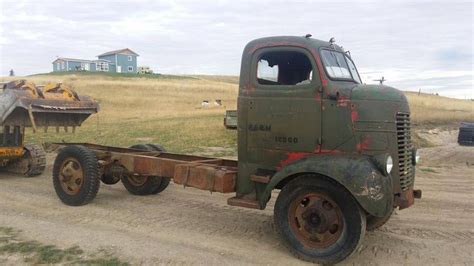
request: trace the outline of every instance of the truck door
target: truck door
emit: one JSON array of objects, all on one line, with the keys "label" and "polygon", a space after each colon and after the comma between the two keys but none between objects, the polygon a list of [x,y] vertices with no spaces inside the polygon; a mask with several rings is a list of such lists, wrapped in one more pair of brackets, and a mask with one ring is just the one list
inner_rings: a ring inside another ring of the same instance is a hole
[{"label": "truck door", "polygon": [[308,50],[295,47],[271,47],[257,50],[252,60],[250,78],[252,84],[255,88],[252,94],[247,97],[241,97],[241,104],[247,111],[247,119],[242,119],[245,123],[247,148],[246,153],[246,160],[252,165],[259,168],[274,169],[280,165],[282,161],[300,154],[314,152],[318,147],[321,135],[321,84],[314,58]]}]

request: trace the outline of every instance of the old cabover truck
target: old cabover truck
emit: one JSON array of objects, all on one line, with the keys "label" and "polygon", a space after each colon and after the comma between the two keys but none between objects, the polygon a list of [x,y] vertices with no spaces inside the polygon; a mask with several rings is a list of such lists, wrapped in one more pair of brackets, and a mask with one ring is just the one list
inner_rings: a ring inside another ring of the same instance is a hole
[{"label": "old cabover truck", "polygon": [[106,184],[114,184],[120,181],[130,193],[138,195],[156,194],[165,190],[171,179],[175,183],[210,191],[236,194],[228,200],[228,205],[259,209],[265,208],[274,190],[280,190],[274,208],[274,223],[283,241],[295,256],[306,261],[327,264],[340,262],[354,252],[363,239],[366,230],[372,230],[386,223],[395,208],[403,209],[412,205],[415,198],[421,198],[421,191],[414,189],[416,153],[410,138],[410,112],[407,100],[401,91],[385,86],[363,84],[351,57],[332,40],[328,42],[306,37],[273,37],[254,40],[245,47],[242,58],[238,102],[238,161],[170,153],[160,146],[139,144],[127,149],[83,143],[53,143],[49,148],[60,148],[53,170],[53,180],[56,193],[65,204],[76,206],[87,204],[96,196],[101,181]]}]

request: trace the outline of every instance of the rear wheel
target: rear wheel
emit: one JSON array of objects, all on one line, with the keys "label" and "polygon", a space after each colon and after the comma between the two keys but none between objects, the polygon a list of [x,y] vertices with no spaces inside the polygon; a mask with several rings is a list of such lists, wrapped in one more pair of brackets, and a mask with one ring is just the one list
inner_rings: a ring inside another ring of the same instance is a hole
[{"label": "rear wheel", "polygon": [[63,203],[72,206],[79,206],[87,204],[94,199],[98,192],[100,185],[98,162],[95,154],[88,149],[82,146],[67,146],[60,151],[54,163],[53,172],[53,182],[56,193]]},{"label": "rear wheel", "polygon": [[275,225],[285,244],[296,257],[310,262],[324,264],[333,264],[341,261],[352,254],[357,248],[365,235],[366,225],[365,213],[361,210],[357,202],[345,188],[334,182],[311,175],[306,175],[291,181],[282,189],[275,204],[274,213]]},{"label": "rear wheel", "polygon": [[[170,180],[169,178],[154,176],[127,175],[126,175],[123,175],[121,179],[124,186],[128,192],[134,195],[148,195],[157,194],[163,191],[168,187]],[[147,151],[155,151],[164,152],[165,150],[162,146],[154,144],[138,144],[130,147],[130,148],[135,149]]]}]

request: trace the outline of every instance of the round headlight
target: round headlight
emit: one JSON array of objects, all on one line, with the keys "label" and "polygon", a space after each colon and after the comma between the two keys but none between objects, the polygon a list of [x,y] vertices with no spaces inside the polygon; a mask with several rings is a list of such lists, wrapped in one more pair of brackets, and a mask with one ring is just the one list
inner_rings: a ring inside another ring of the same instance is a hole
[{"label": "round headlight", "polygon": [[414,148],[412,150],[412,164],[415,165],[418,163],[420,157],[419,156],[417,153],[417,149],[415,148]]},{"label": "round headlight", "polygon": [[386,171],[389,175],[393,167],[393,160],[391,156],[389,154],[386,158],[385,167],[386,167]]}]

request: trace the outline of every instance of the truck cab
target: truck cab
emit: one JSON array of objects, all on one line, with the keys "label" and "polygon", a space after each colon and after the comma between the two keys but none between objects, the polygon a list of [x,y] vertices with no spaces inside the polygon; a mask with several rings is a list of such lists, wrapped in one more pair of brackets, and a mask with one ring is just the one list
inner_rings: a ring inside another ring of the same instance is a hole
[{"label": "truck cab", "polygon": [[[319,191],[326,186],[335,186],[340,194],[348,192],[360,208],[364,218],[356,221],[365,220],[369,229],[373,229],[388,220],[394,208],[404,209],[412,205],[415,197],[421,197],[421,192],[413,189],[415,176],[416,152],[410,138],[410,110],[404,93],[388,86],[363,84],[351,56],[332,40],[328,42],[307,37],[273,37],[254,40],[245,47],[242,58],[238,102],[238,161],[237,198],[229,200],[231,205],[248,205],[253,201],[258,202],[257,207],[263,209],[271,197],[273,189],[281,189],[275,208],[275,216],[291,216],[306,211],[309,207],[294,207],[295,203],[303,206],[305,201],[313,202],[313,210],[305,217],[296,215],[295,221],[275,222],[290,245],[297,239],[304,245],[295,251],[301,257],[311,258],[315,251],[310,248],[325,241],[311,240],[311,232],[334,226],[342,230],[341,226],[326,221],[337,214],[321,207],[328,201],[332,207],[337,203],[331,201],[337,196],[327,192],[308,193],[308,197],[297,198],[302,183]],[[278,204],[286,201],[281,215]],[[296,227],[293,233],[286,229]]]}]

